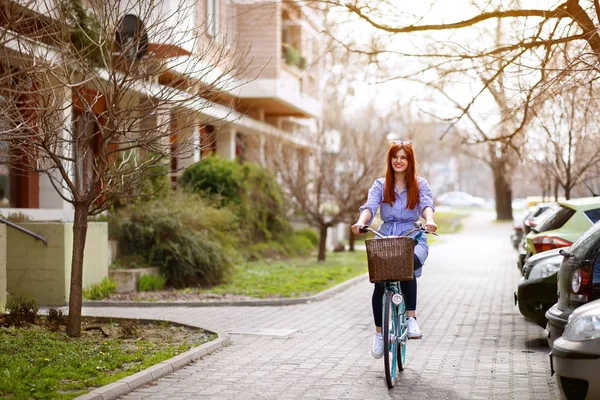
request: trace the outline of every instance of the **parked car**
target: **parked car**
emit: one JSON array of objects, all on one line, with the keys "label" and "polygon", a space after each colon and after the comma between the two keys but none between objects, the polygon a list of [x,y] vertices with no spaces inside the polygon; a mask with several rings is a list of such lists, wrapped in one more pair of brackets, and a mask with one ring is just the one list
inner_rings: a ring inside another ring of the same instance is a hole
[{"label": "parked car", "polygon": [[556,209],[528,233],[525,237],[524,249],[526,253],[525,259],[537,253],[557,248],[570,246],[576,240],[590,227],[600,219],[600,197],[590,197],[558,202],[559,207]]},{"label": "parked car", "polygon": [[555,209],[560,206],[556,203],[552,203],[552,205],[546,208],[540,213],[537,216],[525,218],[523,224],[523,237],[517,249],[519,254],[518,253],[517,266],[522,275],[523,273],[523,269],[525,261],[528,255],[528,252],[525,247],[527,235],[531,232],[532,229],[536,228],[546,219],[550,217],[553,213]]},{"label": "parked car", "polygon": [[564,249],[560,252],[564,257],[558,273],[558,301],[545,313],[548,320],[546,329],[549,343],[552,344],[555,339],[561,336],[569,317],[576,308],[586,303],[600,298],[600,221],[588,229],[566,252]]},{"label": "parked car", "polygon": [[562,336],[554,341],[550,355],[551,373],[556,375],[556,381],[563,397],[569,400],[582,399],[600,399],[600,381],[599,377],[600,365],[600,300],[595,300],[576,309],[569,319]]},{"label": "parked car", "polygon": [[541,203],[528,208],[524,213],[523,213],[513,220],[513,232],[511,235],[511,240],[516,250],[524,237],[523,233],[526,228],[528,233],[531,228],[537,225],[538,221],[537,217],[550,208],[556,207],[557,203]]},{"label": "parked car", "polygon": [[563,257],[559,252],[562,249],[555,249],[537,254],[528,259],[523,269],[524,275],[517,288],[514,294],[515,305],[518,304],[519,310],[524,317],[545,329],[547,322],[545,314],[548,309],[556,303],[557,299],[557,273]]},{"label": "parked car", "polygon": [[436,199],[436,204],[441,205],[457,207],[482,207],[486,204],[486,200],[484,198],[473,196],[465,192],[457,191],[450,192],[446,192],[439,195]]}]

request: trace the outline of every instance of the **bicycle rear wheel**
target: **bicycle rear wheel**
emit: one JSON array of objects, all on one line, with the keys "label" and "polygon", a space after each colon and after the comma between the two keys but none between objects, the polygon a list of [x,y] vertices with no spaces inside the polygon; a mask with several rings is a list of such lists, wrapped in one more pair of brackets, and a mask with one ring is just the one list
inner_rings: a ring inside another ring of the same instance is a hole
[{"label": "bicycle rear wheel", "polygon": [[383,314],[383,326],[384,352],[384,361],[385,373],[387,384],[390,389],[394,387],[395,382],[398,370],[399,362],[398,356],[400,355],[398,349],[399,328],[397,314],[397,308],[392,301],[393,291],[386,289],[385,296]]}]

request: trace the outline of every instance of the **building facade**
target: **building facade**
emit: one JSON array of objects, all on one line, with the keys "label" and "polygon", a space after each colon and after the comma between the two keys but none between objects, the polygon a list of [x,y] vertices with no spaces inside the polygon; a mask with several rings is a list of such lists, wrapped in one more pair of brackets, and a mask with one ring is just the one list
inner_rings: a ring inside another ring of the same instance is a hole
[{"label": "building facade", "polygon": [[[193,138],[194,147],[184,156],[172,157],[170,176],[174,186],[183,169],[205,157],[216,154],[226,158],[269,165],[269,156],[283,146],[293,149],[301,164],[308,165],[315,152],[315,135],[322,112],[320,46],[319,32],[321,21],[318,13],[288,0],[249,1],[237,0],[163,0],[150,16],[144,11],[144,1],[138,1],[133,8],[127,0],[121,0],[122,15],[135,15],[138,6],[147,28],[147,52],[142,56],[158,58],[165,69],[152,84],[158,89],[171,88],[175,90],[183,85],[211,86],[203,105],[197,109],[193,124],[175,135]],[[19,149],[9,148],[0,133],[0,213],[5,216],[18,212],[39,221],[72,221],[74,208],[63,197],[68,195],[67,191],[59,189],[47,175],[16,167],[15,159],[19,157]],[[20,52],[17,38],[26,37],[32,30],[24,24],[10,24],[10,19],[15,17],[14,7],[8,12],[8,5],[20,4],[19,13],[33,24],[52,24],[51,0],[45,2],[19,0],[3,2],[4,10],[0,19],[3,27],[13,29],[0,44],[4,54]],[[73,89],[65,88],[65,98],[69,106],[63,110],[73,121],[72,129],[82,131],[99,129],[95,118],[88,118],[90,113],[100,113],[107,108],[104,94],[89,88],[83,95],[98,99],[90,111],[78,106]],[[158,110],[147,123],[174,127],[183,116],[174,109]],[[84,161],[71,172],[76,175],[86,176],[94,173],[90,163]],[[49,57],[61,49],[48,49],[41,37],[30,38],[32,45],[45,49],[44,56]],[[225,66],[225,57],[213,56],[227,52],[239,64],[233,68]],[[9,129],[11,121],[0,115],[0,131]],[[168,23],[179,25],[178,34],[166,35]],[[86,157],[94,157],[96,142],[90,142]],[[2,74],[19,65],[3,64]],[[176,146],[179,138],[173,137],[170,146]],[[112,71],[100,71],[97,79]],[[149,96],[141,91],[131,96]],[[91,3],[84,1],[83,6],[92,9]],[[219,85],[210,85],[217,80],[224,81]],[[188,32],[196,32],[193,38]]]}]

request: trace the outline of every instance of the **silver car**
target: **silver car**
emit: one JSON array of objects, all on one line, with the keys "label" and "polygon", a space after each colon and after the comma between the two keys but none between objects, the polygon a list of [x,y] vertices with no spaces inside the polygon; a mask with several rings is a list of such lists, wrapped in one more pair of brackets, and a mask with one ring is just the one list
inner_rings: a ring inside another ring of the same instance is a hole
[{"label": "silver car", "polygon": [[568,400],[577,399],[600,399],[600,299],[576,308],[571,315],[565,328],[563,335],[555,340],[550,354],[551,370],[556,377],[562,396]]}]

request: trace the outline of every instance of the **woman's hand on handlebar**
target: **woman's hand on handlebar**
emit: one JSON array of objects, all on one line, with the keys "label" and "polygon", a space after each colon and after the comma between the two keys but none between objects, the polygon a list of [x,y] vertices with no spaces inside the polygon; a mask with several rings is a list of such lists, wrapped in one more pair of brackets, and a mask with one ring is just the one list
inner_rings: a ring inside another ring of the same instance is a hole
[{"label": "woman's hand on handlebar", "polygon": [[365,225],[362,223],[356,222],[351,228],[352,232],[356,235],[361,235],[365,233],[364,231],[361,231],[361,227],[362,229]]},{"label": "woman's hand on handlebar", "polygon": [[427,221],[424,225],[425,229],[429,232],[434,233],[437,231],[438,227],[436,223],[432,220],[431,221]]}]

